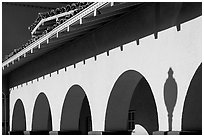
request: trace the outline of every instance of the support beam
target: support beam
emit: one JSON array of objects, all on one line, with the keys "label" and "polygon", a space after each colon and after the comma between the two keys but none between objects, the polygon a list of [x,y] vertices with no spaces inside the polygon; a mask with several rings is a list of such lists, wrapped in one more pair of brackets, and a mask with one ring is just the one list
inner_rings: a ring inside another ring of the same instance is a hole
[{"label": "support beam", "polygon": [[155,32],[154,34],[154,38],[157,39],[158,39],[158,32]]},{"label": "support beam", "polygon": [[124,45],[120,46],[120,50],[123,51],[123,46]]},{"label": "support beam", "polygon": [[39,50],[41,47],[40,43],[38,46]]},{"label": "support beam", "polygon": [[80,18],[80,24],[82,24],[82,18]]},{"label": "support beam", "polygon": [[176,27],[178,32],[179,31],[181,30],[181,25],[179,23]]},{"label": "support beam", "polygon": [[137,45],[139,45],[139,40],[140,39],[136,40]]},{"label": "support beam", "polygon": [[71,31],[70,30],[70,27],[68,25],[67,27],[67,32]]},{"label": "support beam", "polygon": [[97,10],[95,8],[94,12],[94,16],[98,15],[97,14]]},{"label": "support beam", "polygon": [[107,56],[109,56],[109,49],[107,52]]}]

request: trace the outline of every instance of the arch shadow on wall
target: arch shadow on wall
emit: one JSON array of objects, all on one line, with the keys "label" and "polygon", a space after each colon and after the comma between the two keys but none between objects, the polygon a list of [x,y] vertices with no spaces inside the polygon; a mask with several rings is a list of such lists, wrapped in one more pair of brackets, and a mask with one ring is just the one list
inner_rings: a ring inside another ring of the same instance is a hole
[{"label": "arch shadow on wall", "polygon": [[108,101],[108,104],[106,112],[105,125],[105,130],[104,134],[131,134],[131,132],[134,128],[135,124],[138,124],[142,126],[147,130],[148,134],[152,134],[153,132],[158,130],[158,118],[157,109],[153,95],[150,87],[147,81],[139,72],[133,70],[129,70],[125,72],[118,78],[113,87]]},{"label": "arch shadow on wall", "polygon": [[52,119],[50,107],[48,100],[45,94],[41,92],[38,96],[35,102],[33,113],[32,122],[32,129],[31,134],[37,134],[41,135],[45,134],[49,134],[49,131],[52,131]]},{"label": "arch shadow on wall", "polygon": [[185,100],[183,109],[182,120],[182,131],[188,131],[195,132],[195,134],[202,134],[202,62],[196,71],[190,83]]},{"label": "arch shadow on wall", "polygon": [[91,113],[89,103],[86,95],[83,89],[78,85],[73,85],[69,90],[66,95],[63,106],[62,110],[60,128],[60,132],[57,133],[62,134],[88,134],[88,132],[92,130],[92,126]]},{"label": "arch shadow on wall", "polygon": [[22,101],[20,100],[22,99],[17,99],[16,104],[15,102],[12,118],[12,131],[10,132],[11,136],[13,134],[22,134],[22,135],[24,134],[23,131],[26,131],[26,119],[24,106]]}]

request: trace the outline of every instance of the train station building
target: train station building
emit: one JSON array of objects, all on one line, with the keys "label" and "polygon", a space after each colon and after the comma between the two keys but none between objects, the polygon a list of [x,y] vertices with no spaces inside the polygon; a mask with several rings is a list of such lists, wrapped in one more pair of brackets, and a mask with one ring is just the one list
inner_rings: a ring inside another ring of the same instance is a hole
[{"label": "train station building", "polygon": [[[34,23],[29,28],[31,36],[27,43],[22,43],[4,58],[2,64],[2,134],[25,134],[29,135],[44,134],[59,135],[63,134],[76,135],[107,135],[111,134],[116,135],[145,134],[154,135],[161,134],[166,135],[179,134],[202,134],[202,2],[165,2],[76,2],[67,4],[55,10],[49,10],[40,14]],[[5,19],[6,9],[12,7],[23,8],[16,5],[23,3],[3,3],[3,19]],[[3,50],[8,46],[3,44]],[[3,43],[7,38],[3,37]]]}]

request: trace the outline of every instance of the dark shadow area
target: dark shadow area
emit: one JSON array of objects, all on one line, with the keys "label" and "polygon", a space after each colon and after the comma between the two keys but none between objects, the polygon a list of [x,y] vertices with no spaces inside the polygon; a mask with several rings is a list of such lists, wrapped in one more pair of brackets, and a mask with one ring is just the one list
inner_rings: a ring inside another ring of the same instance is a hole
[{"label": "dark shadow area", "polygon": [[139,82],[136,87],[133,94],[129,110],[129,116],[131,111],[135,113],[132,113],[132,121],[130,121],[129,119],[129,125],[128,125],[130,128],[128,129],[131,129],[130,124],[132,123],[130,122],[134,121],[134,125],[132,129],[134,129],[135,124],[138,124],[143,126],[150,135],[154,132],[152,131],[157,131],[159,126],[158,123],[158,118],[157,109],[153,94],[150,86],[145,78],[143,77]]},{"label": "dark shadow area", "polygon": [[164,85],[164,99],[166,107],[168,114],[168,119],[169,131],[172,131],[172,121],[174,108],[176,104],[178,91],[177,90],[177,85],[176,81],[173,76],[173,72],[174,73],[172,69],[173,68],[169,68],[168,75],[168,77]]},{"label": "dark shadow area", "polygon": [[10,130],[10,123],[9,125],[10,121],[9,123],[10,119],[10,115],[9,117],[10,113],[10,91],[8,87],[8,81],[3,81],[7,79],[3,77],[2,77],[2,135],[8,135],[8,131]]},{"label": "dark shadow area", "polygon": [[139,72],[133,70],[129,70],[125,72],[117,79],[117,80],[111,92],[108,102],[107,111],[106,109],[105,128],[105,132],[102,134],[119,134],[121,133],[130,134],[136,124],[139,124],[146,128],[148,132],[150,135],[154,131],[158,130],[158,121],[157,110],[154,98],[150,87],[148,83],[145,79]]},{"label": "dark shadow area", "polygon": [[182,131],[190,131],[194,132],[196,131],[202,134],[202,62],[196,71],[190,83],[185,100],[183,109],[182,122]]},{"label": "dark shadow area", "polygon": [[187,2],[185,3],[159,3],[161,4],[147,2],[142,4],[138,6],[130,12],[114,20],[109,23],[105,24],[99,29],[97,29],[77,39],[68,42],[62,45],[58,48],[33,60],[18,68],[9,73],[10,87],[23,83],[42,76],[56,71],[60,69],[77,63],[84,60],[112,49],[116,48],[134,40],[138,40],[142,38],[160,31],[171,27],[176,26],[180,23],[186,22],[199,16],[201,16],[202,10],[202,5],[200,2],[192,3]]},{"label": "dark shadow area", "polygon": [[83,102],[80,114],[79,127],[80,130],[83,135],[88,135],[88,132],[91,131],[92,131],[92,122],[90,108],[89,103],[87,97],[85,97],[83,101]]},{"label": "dark shadow area", "polygon": [[9,135],[24,135],[24,131],[11,131],[10,130]]},{"label": "dark shadow area", "polygon": [[23,134],[23,131],[26,131],[26,120],[24,107],[22,101],[19,99],[18,99],[15,104],[14,107],[12,119],[12,131],[10,132],[11,136],[13,134]]},{"label": "dark shadow area", "polygon": [[37,98],[34,106],[32,121],[32,131],[29,133],[32,134],[37,135],[38,134],[40,135],[49,134],[49,131],[52,131],[52,119],[50,107],[48,100],[45,94],[44,93],[40,93]]},{"label": "dark shadow area", "polygon": [[62,110],[61,118],[60,129],[59,134],[79,134],[88,135],[88,132],[92,130],[91,112],[88,100],[84,91],[79,85],[73,85],[69,90],[65,98]]}]

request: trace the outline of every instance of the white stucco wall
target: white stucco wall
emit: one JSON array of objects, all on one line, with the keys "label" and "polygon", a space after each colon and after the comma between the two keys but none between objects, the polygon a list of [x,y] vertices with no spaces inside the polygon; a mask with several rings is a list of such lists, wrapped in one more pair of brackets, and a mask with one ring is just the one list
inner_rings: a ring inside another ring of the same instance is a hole
[{"label": "white stucco wall", "polygon": [[85,65],[81,62],[77,63],[75,68],[72,66],[67,67],[67,71],[65,73],[65,69],[59,70],[59,74],[56,72],[52,73],[52,76],[46,75],[44,80],[41,76],[37,82],[36,78],[33,83],[29,82],[27,86],[24,82],[23,87],[19,86],[18,88],[11,89],[10,100],[10,125],[12,125],[12,115],[15,102],[19,98],[22,100],[25,107],[27,130],[31,130],[33,109],[36,98],[40,92],[44,92],[49,100],[52,115],[53,131],[60,131],[60,122],[63,103],[67,92],[72,85],[79,84],[84,90],[88,98],[91,110],[92,118],[93,131],[104,131],[105,116],[108,99],[112,88],[117,79],[124,71],[132,69],[141,73],[146,79],[150,85],[156,102],[159,122],[159,130],[168,130],[167,115],[165,104],[164,105],[163,90],[164,84],[168,76],[169,67],[172,67],[174,73],[174,77],[177,83],[178,91],[177,103],[174,110],[173,124],[172,126],[173,130],[181,130],[181,120],[184,101],[187,90],[191,80],[196,70],[202,61],[202,22],[201,24],[202,18],[198,17],[181,25],[181,31],[177,32],[176,27],[170,28],[158,33],[158,39],[154,39],[153,34],[140,40],[140,45],[136,45],[136,40],[124,45],[124,50],[122,51],[118,48],[111,50],[109,56],[105,53],[98,55],[96,61],[92,58],[87,59]]}]

